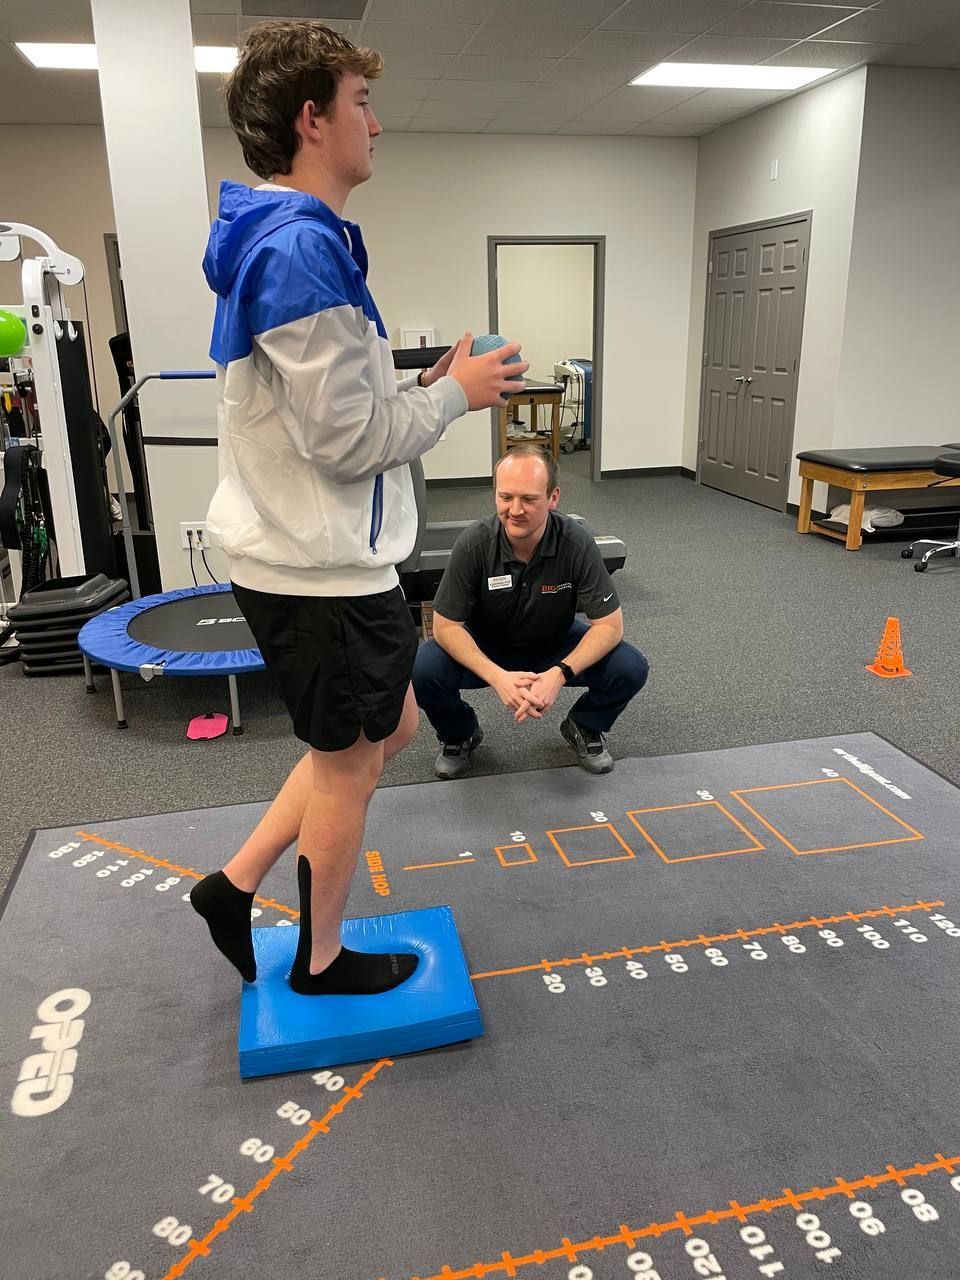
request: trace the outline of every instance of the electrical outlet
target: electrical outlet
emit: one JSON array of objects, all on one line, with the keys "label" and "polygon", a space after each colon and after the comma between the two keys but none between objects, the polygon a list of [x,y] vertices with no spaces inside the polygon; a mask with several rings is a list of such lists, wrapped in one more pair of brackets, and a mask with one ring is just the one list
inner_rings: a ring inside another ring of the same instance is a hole
[{"label": "electrical outlet", "polygon": [[205,522],[180,522],[180,544],[182,549],[189,550],[191,545],[188,535],[192,535],[192,544],[194,550],[206,549],[208,545],[207,534],[207,527]]}]

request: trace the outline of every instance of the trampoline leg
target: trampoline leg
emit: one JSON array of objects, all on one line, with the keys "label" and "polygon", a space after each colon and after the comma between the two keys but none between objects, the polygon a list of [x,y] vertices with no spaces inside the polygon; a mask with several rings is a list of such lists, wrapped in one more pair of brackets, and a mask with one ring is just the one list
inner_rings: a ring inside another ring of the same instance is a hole
[{"label": "trampoline leg", "polygon": [[86,692],[93,695],[96,691],[92,667],[89,659],[86,654],[82,654],[84,670]]},{"label": "trampoline leg", "polygon": [[230,695],[233,726],[232,730],[234,735],[238,735],[243,733],[243,728],[241,720],[238,691],[236,675],[229,675],[228,680]]},{"label": "trampoline leg", "polygon": [[118,729],[127,729],[127,722],[125,718],[125,712],[118,671],[112,667],[110,671],[114,694]]}]

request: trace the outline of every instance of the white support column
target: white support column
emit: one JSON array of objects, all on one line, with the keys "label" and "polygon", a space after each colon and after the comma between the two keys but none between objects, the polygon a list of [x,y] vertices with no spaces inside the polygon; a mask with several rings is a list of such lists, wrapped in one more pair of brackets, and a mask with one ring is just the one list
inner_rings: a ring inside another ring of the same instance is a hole
[{"label": "white support column", "polygon": [[[107,153],[135,367],[138,375],[163,369],[207,369],[214,301],[200,266],[210,226],[189,0],[92,0]],[[163,589],[191,584],[187,558],[179,545],[179,522],[204,520],[217,477],[216,449],[202,446],[147,446],[147,455]],[[164,382],[149,383],[140,396],[144,436],[200,438],[216,436],[214,382]]]}]

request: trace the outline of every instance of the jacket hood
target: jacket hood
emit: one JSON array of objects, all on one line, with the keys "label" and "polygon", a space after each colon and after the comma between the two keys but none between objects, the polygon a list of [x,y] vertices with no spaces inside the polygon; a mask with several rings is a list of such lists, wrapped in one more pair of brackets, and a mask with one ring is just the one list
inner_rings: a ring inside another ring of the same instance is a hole
[{"label": "jacket hood", "polygon": [[228,296],[244,259],[257,243],[283,226],[299,221],[318,221],[342,238],[344,227],[349,231],[353,228],[320,200],[306,193],[273,187],[255,188],[224,180],[220,185],[219,216],[213,223],[203,261],[203,270],[208,283],[215,293],[224,298]]}]

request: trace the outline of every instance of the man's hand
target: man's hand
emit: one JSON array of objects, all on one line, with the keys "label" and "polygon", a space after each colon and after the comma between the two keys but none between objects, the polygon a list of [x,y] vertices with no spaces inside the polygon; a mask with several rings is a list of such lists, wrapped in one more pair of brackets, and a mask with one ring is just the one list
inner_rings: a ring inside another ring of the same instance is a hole
[{"label": "man's hand", "polygon": [[434,366],[423,374],[422,385],[427,388],[432,385],[442,377],[449,373],[450,366],[461,342],[469,339],[472,345],[472,335],[465,335],[464,339],[454,344]]},{"label": "man's hand", "polygon": [[510,343],[479,356],[470,356],[474,336],[468,332],[455,347],[448,374],[459,381],[466,395],[470,411],[503,406],[509,396],[523,388],[515,379],[529,370],[529,363],[524,361],[508,363],[509,358],[520,353],[519,343]]},{"label": "man's hand", "polygon": [[557,667],[553,667],[538,675],[523,692],[524,704],[515,711],[515,719],[519,724],[529,717],[539,719],[552,707],[560,690],[566,684],[563,674]]},{"label": "man's hand", "polygon": [[537,672],[504,671],[495,679],[489,682],[505,706],[511,709],[518,715],[522,708],[527,708],[527,714],[536,714],[540,704],[538,695],[530,693],[530,686],[539,679]]}]

